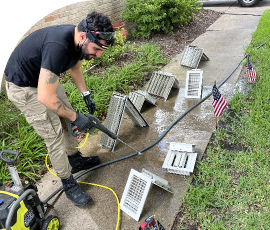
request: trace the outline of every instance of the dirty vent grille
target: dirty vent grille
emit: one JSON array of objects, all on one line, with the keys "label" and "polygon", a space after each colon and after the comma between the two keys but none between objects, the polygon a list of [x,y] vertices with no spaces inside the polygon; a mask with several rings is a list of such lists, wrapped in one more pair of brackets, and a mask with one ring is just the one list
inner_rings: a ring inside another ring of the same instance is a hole
[{"label": "dirty vent grille", "polygon": [[126,113],[134,123],[138,126],[142,127],[149,126],[148,124],[141,114],[130,100],[127,96],[126,99],[127,97],[127,102],[125,107],[125,111]]},{"label": "dirty vent grille", "polygon": [[198,67],[200,60],[209,60],[209,58],[203,53],[203,49],[200,48],[196,46],[188,45],[190,46],[186,46],[183,52],[182,59],[181,57],[180,64],[181,66],[187,68],[195,69]]},{"label": "dirty vent grille", "polygon": [[[136,125],[141,127],[148,126],[148,124],[127,96],[121,94],[115,93],[113,93],[109,106],[106,120],[104,124],[106,128],[115,133],[116,134],[118,134],[123,116],[123,115],[125,111],[130,118]],[[102,133],[100,142],[100,146],[110,151],[114,151],[114,149],[116,141],[104,133]]]},{"label": "dirty vent grille", "polygon": [[143,105],[145,98],[144,96],[135,92],[131,92],[129,95],[129,98],[134,105],[137,109],[139,111],[140,111]]},{"label": "dirty vent grille", "polygon": [[202,83],[203,71],[197,70],[190,70],[192,71],[187,71],[186,81],[185,96],[187,98],[199,98],[201,97],[202,89]]},{"label": "dirty vent grille", "polygon": [[[105,127],[116,134],[118,134],[121,122],[123,116],[126,103],[126,99],[123,95],[113,94],[111,98],[105,123],[104,122]],[[115,146],[116,140],[113,139],[104,133],[102,133],[100,142],[100,146],[110,151],[113,151]]]},{"label": "dirty vent grille", "polygon": [[160,71],[154,71],[152,74],[147,90],[148,93],[159,99],[164,100],[166,101],[170,92],[172,88],[172,87],[177,88],[179,88],[179,84],[177,80],[173,74]]},{"label": "dirty vent grille", "polygon": [[122,210],[123,211],[133,218],[137,221],[139,220],[145,202],[149,191],[151,186],[151,179],[136,171],[132,169],[131,170],[120,204],[121,211]]},{"label": "dirty vent grille", "polygon": [[138,177],[134,175],[133,178],[132,182],[128,191],[128,193],[124,203],[125,204],[123,205],[127,207],[135,213],[138,211],[140,203],[142,199],[143,193],[145,189],[146,185],[146,181],[145,181]]},{"label": "dirty vent grille", "polygon": [[137,109],[139,111],[140,111],[145,101],[154,105],[156,105],[155,102],[156,102],[155,98],[151,96],[151,95],[146,92],[139,90],[135,92],[131,92],[129,95],[129,98],[134,105]]}]

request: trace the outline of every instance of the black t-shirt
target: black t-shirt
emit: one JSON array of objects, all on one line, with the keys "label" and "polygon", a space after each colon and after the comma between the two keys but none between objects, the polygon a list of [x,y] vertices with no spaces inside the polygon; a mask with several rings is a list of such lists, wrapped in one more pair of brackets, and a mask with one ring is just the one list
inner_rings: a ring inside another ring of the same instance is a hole
[{"label": "black t-shirt", "polygon": [[23,87],[37,87],[40,70],[41,67],[49,70],[58,76],[62,73],[68,70],[77,64],[81,57],[81,53],[76,50],[74,42],[74,33],[75,25],[61,25],[59,26],[54,26],[41,29],[32,33],[23,40],[21,42],[12,53],[5,69],[6,80],[12,82],[17,85]]}]

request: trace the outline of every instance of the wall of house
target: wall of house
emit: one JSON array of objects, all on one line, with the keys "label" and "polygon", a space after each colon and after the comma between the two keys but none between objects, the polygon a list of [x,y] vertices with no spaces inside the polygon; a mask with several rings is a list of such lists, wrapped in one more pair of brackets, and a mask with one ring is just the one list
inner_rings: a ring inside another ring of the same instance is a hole
[{"label": "wall of house", "polygon": [[68,5],[56,10],[48,15],[44,17],[37,22],[27,31],[22,39],[31,33],[39,29],[50,26],[62,24],[72,24],[77,25],[82,19],[86,17],[87,14],[93,11],[98,11],[96,12],[102,13],[106,15],[111,19],[112,23],[118,23],[122,22],[121,19],[121,13],[123,9],[123,0],[89,0],[91,1],[86,1],[74,3],[75,4]]},{"label": "wall of house", "polygon": [[[123,22],[121,19],[121,13],[124,7],[124,0],[91,0],[89,1],[84,1],[75,3],[68,5],[56,10],[42,18],[31,27],[20,40],[17,45],[27,36],[31,33],[39,29],[44,28],[50,26],[64,24],[71,24],[78,25],[79,22],[85,18],[87,14],[96,11],[102,13],[106,15],[110,18],[112,23],[119,23]],[[124,27],[132,26],[132,24],[125,22],[126,26]],[[4,84],[4,76],[3,78],[2,85]]]}]

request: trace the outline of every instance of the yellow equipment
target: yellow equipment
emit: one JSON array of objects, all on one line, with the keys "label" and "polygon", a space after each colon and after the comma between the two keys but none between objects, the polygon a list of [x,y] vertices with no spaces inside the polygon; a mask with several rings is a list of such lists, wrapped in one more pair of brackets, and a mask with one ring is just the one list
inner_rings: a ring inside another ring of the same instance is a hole
[{"label": "yellow equipment", "polygon": [[[37,193],[37,187],[33,184],[27,182],[21,181],[18,175],[17,170],[14,164],[18,157],[19,153],[14,151],[8,150],[3,150],[0,154],[0,158],[3,162],[7,163],[13,182],[4,185],[0,182],[0,230],[58,230],[60,225],[58,217],[52,215],[45,218],[44,207],[46,205],[41,202]],[[9,159],[12,154],[13,159]]]}]

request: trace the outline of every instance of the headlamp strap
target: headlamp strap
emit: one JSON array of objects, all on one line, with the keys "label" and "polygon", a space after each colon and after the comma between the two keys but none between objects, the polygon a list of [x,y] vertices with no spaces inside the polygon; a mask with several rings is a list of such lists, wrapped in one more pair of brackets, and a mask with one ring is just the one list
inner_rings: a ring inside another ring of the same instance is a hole
[{"label": "headlamp strap", "polygon": [[84,19],[83,22],[84,31],[86,32],[87,37],[91,42],[96,44],[100,47],[104,49],[106,49],[110,46],[105,45],[100,43],[97,38],[93,36],[91,31],[88,30],[87,25],[86,19]]},{"label": "headlamp strap", "polygon": [[100,47],[104,49],[107,49],[109,46],[103,44],[98,41],[98,39],[97,39],[93,36],[91,32],[86,32],[86,34],[89,40],[94,43],[98,45]]}]

